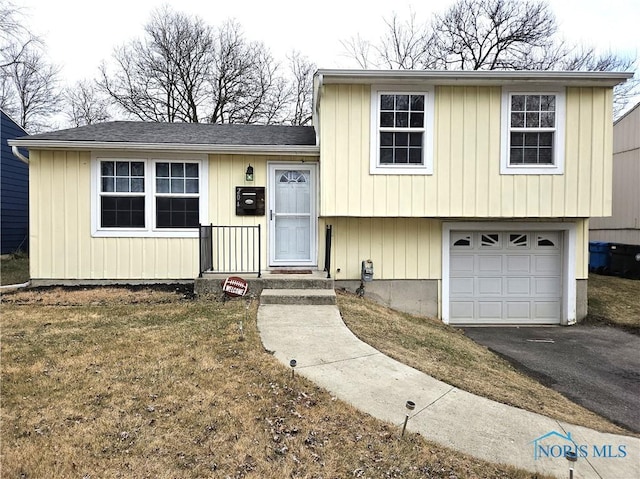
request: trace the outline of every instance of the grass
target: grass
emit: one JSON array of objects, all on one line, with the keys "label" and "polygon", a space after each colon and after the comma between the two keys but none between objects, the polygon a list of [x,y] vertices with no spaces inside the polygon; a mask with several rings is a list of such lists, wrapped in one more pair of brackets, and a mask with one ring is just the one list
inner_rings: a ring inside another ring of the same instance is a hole
[{"label": "grass", "polygon": [[635,435],[592,412],[574,403],[557,392],[541,384],[516,370],[506,361],[464,335],[462,331],[446,325],[440,321],[398,312],[349,293],[340,293],[338,297],[339,306],[345,323],[359,338],[402,363],[407,364],[436,378],[461,389],[493,400],[560,420],[605,432]]},{"label": "grass", "polygon": [[608,324],[620,327],[640,335],[640,281],[610,276],[590,274],[588,284],[588,315],[587,322]]},{"label": "grass", "polygon": [[289,371],[263,349],[256,328],[256,303],[195,300],[183,289],[155,290],[136,288],[26,290],[4,294],[1,309],[2,350],[1,354],[2,392],[0,452],[3,477],[38,478],[96,478],[100,477],[155,478],[339,478],[348,477],[513,478],[542,477],[509,467],[492,464],[449,450],[411,433],[400,441],[398,427],[383,423],[353,409],[299,376],[291,378]]},{"label": "grass", "polygon": [[9,255],[7,257],[0,259],[0,285],[20,284],[29,280],[29,259],[27,255],[22,253],[15,254]]}]

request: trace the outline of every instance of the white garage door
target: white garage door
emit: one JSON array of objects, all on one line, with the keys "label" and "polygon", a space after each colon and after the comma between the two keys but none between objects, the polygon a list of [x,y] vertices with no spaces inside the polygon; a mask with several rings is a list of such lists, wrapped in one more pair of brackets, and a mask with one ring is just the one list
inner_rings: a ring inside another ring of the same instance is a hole
[{"label": "white garage door", "polygon": [[464,232],[452,231],[450,235],[450,285],[449,290],[450,310],[450,324],[560,324],[562,307],[562,232]]}]

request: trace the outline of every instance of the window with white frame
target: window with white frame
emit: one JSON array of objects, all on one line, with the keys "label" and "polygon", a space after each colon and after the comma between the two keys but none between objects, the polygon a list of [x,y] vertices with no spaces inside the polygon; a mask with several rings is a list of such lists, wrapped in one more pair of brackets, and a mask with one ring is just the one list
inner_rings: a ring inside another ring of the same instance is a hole
[{"label": "window with white frame", "polygon": [[188,162],[156,162],[155,167],[156,197],[156,228],[193,228],[199,226],[199,164]]},{"label": "window with white frame", "polygon": [[433,104],[433,89],[407,90],[392,88],[379,89],[374,87],[372,91],[371,174],[432,174]]},{"label": "window with white frame", "polygon": [[92,183],[92,235],[97,236],[141,236],[186,237],[197,236],[197,227],[207,215],[206,183],[208,167],[204,158],[195,159],[143,157],[133,158],[109,158],[93,156],[93,168],[95,179]]},{"label": "window with white frame", "polygon": [[522,90],[504,88],[502,100],[502,147],[501,174],[562,174],[564,166],[564,143],[565,97],[564,90]]}]

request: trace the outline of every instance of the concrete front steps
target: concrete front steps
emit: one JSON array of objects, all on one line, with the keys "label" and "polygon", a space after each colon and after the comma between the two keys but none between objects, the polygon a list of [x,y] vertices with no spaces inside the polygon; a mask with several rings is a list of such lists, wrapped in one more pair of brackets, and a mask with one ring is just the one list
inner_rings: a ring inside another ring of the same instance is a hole
[{"label": "concrete front steps", "polygon": [[310,274],[302,274],[291,273],[283,274],[276,272],[265,271],[259,279],[254,275],[230,274],[204,273],[202,277],[195,280],[195,294],[200,295],[222,295],[222,284],[227,276],[239,276],[248,282],[248,293],[251,297],[260,298],[260,304],[306,305],[331,305],[336,304],[336,300],[334,288],[334,280],[326,277],[326,272],[314,271]]},{"label": "concrete front steps", "polygon": [[260,305],[272,304],[287,305],[336,305],[336,295],[334,289],[263,289],[260,298]]}]

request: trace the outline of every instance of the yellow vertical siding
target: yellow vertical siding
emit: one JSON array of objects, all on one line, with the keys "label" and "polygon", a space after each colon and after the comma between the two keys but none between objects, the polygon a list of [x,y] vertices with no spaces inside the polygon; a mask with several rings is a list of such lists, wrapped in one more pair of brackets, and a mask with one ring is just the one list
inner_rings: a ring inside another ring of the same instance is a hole
[{"label": "yellow vertical siding", "polygon": [[588,279],[588,273],[589,251],[588,245],[589,239],[589,219],[578,219],[576,222],[576,279]]},{"label": "yellow vertical siding", "polygon": [[[91,236],[91,153],[87,152],[34,150],[30,152],[30,274],[33,279],[99,279],[193,279],[198,275],[199,255],[197,238],[108,238]],[[267,243],[266,216],[235,216],[235,186],[267,186],[267,161],[302,161],[296,158],[283,159],[262,156],[209,155],[209,218],[202,221],[222,225],[262,225],[263,269],[267,260],[266,247]],[[244,178],[245,170],[250,162],[254,168],[255,182],[248,184]]]},{"label": "yellow vertical siding", "polygon": [[568,88],[566,94],[565,173],[561,175],[500,175],[501,87],[467,87],[441,86],[435,88],[434,171],[432,175],[370,175],[370,87],[366,85],[324,85],[321,104],[320,144],[321,148],[321,215],[330,216],[418,217],[505,218],[584,217],[607,214],[611,209],[612,91],[606,88]]},{"label": "yellow vertical siding", "polygon": [[361,260],[371,259],[374,264],[376,279],[437,279],[441,277],[441,222],[437,220],[402,218],[356,218],[340,217],[338,218],[324,218],[323,223],[333,225],[332,262],[332,276],[336,279],[355,279],[360,277]]}]

